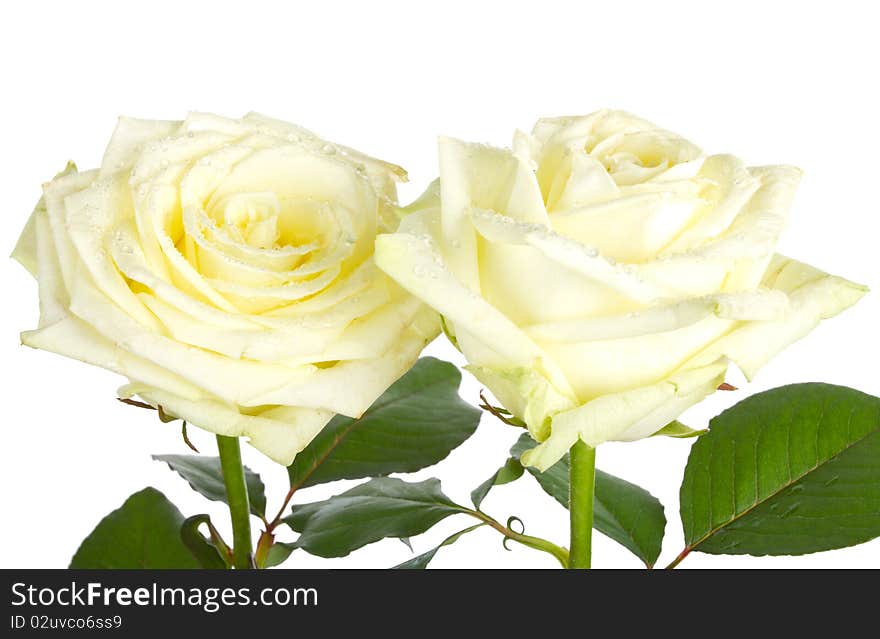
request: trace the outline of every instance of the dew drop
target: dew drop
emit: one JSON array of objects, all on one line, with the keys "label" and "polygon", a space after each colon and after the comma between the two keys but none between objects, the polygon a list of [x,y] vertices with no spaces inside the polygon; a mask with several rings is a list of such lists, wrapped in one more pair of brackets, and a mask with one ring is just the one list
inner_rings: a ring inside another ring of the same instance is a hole
[{"label": "dew drop", "polygon": [[839,480],[839,476],[835,475],[824,482],[824,486],[830,486],[837,482]]},{"label": "dew drop", "polygon": [[797,494],[803,492],[805,488],[802,484],[798,484],[793,486],[792,486],[789,491],[789,492],[793,494]]},{"label": "dew drop", "polygon": [[322,152],[327,155],[333,155],[336,153],[336,149],[333,145],[329,144],[325,144],[321,149]]}]

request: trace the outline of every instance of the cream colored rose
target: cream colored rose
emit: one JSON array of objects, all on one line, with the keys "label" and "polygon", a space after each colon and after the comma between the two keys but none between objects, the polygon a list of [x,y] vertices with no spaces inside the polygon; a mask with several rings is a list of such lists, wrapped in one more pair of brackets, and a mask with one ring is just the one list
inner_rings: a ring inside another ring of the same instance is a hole
[{"label": "cream colored rose", "polygon": [[546,470],[579,439],[593,447],[608,440],[629,441],[649,436],[717,388],[732,360],[751,378],[765,362],[827,318],[854,304],[867,289],[774,253],[801,172],[788,166],[748,167],[730,155],[705,156],[693,143],[624,112],[605,111],[582,117],[539,120],[531,135],[516,133],[513,152],[444,138],[440,142],[440,183],[413,205],[396,234],[378,237],[376,263],[407,289],[443,314],[448,332],[469,362],[469,369],[507,408],[524,421],[539,445],[524,456],[524,462]]},{"label": "cream colored rose", "polygon": [[119,393],[139,397],[194,425],[219,434],[247,436],[255,447],[282,464],[289,464],[335,413],[357,417],[413,363],[424,346],[439,332],[437,315],[375,268],[373,252],[376,233],[393,231],[397,224],[395,181],[406,177],[402,169],[328,142],[298,127],[253,114],[238,120],[194,113],[182,122],[121,119],[98,170],[80,173],[71,169],[44,186],[44,196],[26,227],[13,255],[37,277],[41,310],[39,329],[22,334],[23,343],[117,371],[132,382]]}]

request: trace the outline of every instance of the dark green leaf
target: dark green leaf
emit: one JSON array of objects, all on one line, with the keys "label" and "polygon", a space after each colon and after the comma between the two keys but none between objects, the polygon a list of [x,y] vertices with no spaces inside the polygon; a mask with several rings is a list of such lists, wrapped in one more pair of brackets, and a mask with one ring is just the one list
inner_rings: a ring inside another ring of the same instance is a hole
[{"label": "dark green leaf", "polygon": [[393,567],[393,569],[426,569],[428,564],[433,558],[439,549],[455,542],[462,536],[486,524],[479,523],[458,532],[448,537],[439,545],[424,553]]},{"label": "dark green leaf", "polygon": [[[166,463],[186,480],[194,490],[211,500],[216,501],[227,502],[227,496],[219,457],[214,457],[183,455],[153,455],[152,459]],[[247,487],[251,512],[257,516],[265,516],[266,501],[263,483],[259,475],[244,467],[245,479]]]},{"label": "dark green leaf", "polygon": [[200,568],[199,563],[181,539],[181,529],[185,519],[178,509],[158,490],[148,487],[130,496],[120,508],[108,514],[84,540],[71,561],[70,568],[109,569],[143,568],[150,569],[183,568]]},{"label": "dark green leaf", "polygon": [[283,520],[301,535],[295,545],[312,554],[324,557],[344,556],[360,547],[388,537],[408,537],[422,533],[441,520],[451,515],[467,511],[451,501],[441,492],[439,479],[430,479],[417,483],[408,483],[396,478],[376,478],[325,501],[294,505],[293,514]]},{"label": "dark green leaf", "polygon": [[288,559],[290,555],[297,547],[295,543],[279,542],[275,541],[269,550],[264,563],[264,568],[270,568],[281,564]]},{"label": "dark green leaf", "polygon": [[[655,563],[660,553],[666,522],[663,506],[655,497],[641,487],[596,469],[594,507],[594,528],[627,548],[642,560],[649,567]],[[560,461],[543,473],[532,467],[526,467],[546,492],[567,508],[569,495],[569,458],[567,453]],[[528,434],[523,434],[512,448],[510,453],[518,459],[525,450],[534,447],[535,443]]]},{"label": "dark green leaf", "polygon": [[208,569],[225,569],[229,567],[212,541],[202,535],[198,528],[202,524],[206,524],[211,527],[210,517],[205,513],[187,518],[181,526],[181,539],[203,568]]},{"label": "dark green leaf", "polygon": [[358,420],[337,415],[297,457],[288,470],[291,486],[301,488],[341,479],[353,479],[385,475],[395,472],[413,472],[441,461],[475,431],[481,415],[480,411],[463,401],[457,393],[462,375],[454,365],[429,357],[420,359],[411,370],[389,388]]},{"label": "dark green leaf", "polygon": [[494,474],[472,491],[471,498],[475,508],[479,509],[482,502],[492,487],[509,483],[516,480],[523,475],[524,468],[517,458],[511,457]]},{"label": "dark green leaf", "polygon": [[700,438],[691,450],[681,489],[681,512],[686,544],[690,549],[713,554],[795,555],[843,547],[865,542],[880,535],[880,399],[849,388],[818,383],[783,386],[748,398],[712,419],[709,433]]}]

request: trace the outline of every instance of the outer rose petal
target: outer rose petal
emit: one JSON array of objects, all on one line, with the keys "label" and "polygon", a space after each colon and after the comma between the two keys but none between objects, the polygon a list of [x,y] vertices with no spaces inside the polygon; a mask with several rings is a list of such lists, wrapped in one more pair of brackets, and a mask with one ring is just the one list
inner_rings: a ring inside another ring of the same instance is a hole
[{"label": "outer rose petal", "polygon": [[480,297],[463,286],[445,266],[431,239],[403,233],[377,236],[375,260],[378,266],[396,280],[403,288],[416,295],[458,327],[476,334],[485,339],[488,346],[510,360],[511,364],[521,363],[530,365],[541,356],[540,350],[506,317]]},{"label": "outer rose petal", "polygon": [[[31,274],[37,277],[37,240],[36,217],[41,213],[46,215],[46,207],[45,198],[41,197],[24,227],[11,256],[24,266]],[[58,173],[53,180],[77,172],[76,164],[69,161],[64,170]]]},{"label": "outer rose petal", "polygon": [[35,277],[37,276],[37,248],[36,225],[36,219],[38,211],[45,211],[45,206],[42,198],[36,208],[29,218],[12,252],[11,257],[15,259],[27,270]]},{"label": "outer rose petal", "polygon": [[103,178],[112,173],[131,168],[137,160],[141,147],[145,144],[170,135],[181,126],[181,121],[147,120],[123,116],[119,118],[117,125],[106,148],[99,173],[99,177]]},{"label": "outer rose petal", "polygon": [[249,438],[252,445],[275,461],[286,466],[290,464],[298,453],[305,448],[314,437],[335,414],[331,411],[291,407],[279,407],[264,411],[257,415],[243,414],[233,406],[213,399],[189,400],[159,389],[140,384],[130,384],[119,389],[118,394],[124,398],[137,395],[155,407],[161,406],[164,411],[185,421],[208,431],[227,436],[244,436]]},{"label": "outer rose petal", "polygon": [[762,283],[788,295],[789,307],[782,317],[775,319],[743,321],[680,368],[678,372],[658,384],[620,393],[606,394],[570,411],[558,413],[552,417],[550,434],[543,443],[523,456],[523,462],[545,470],[554,464],[578,438],[593,447],[610,440],[629,441],[650,436],[688,408],[713,392],[723,380],[728,357],[751,379],[759,368],[787,346],[810,332],[821,320],[830,318],[855,304],[868,291],[865,287],[822,272],[810,266],[776,255]]},{"label": "outer rose petal", "polygon": [[439,333],[439,316],[429,309],[423,308],[406,330],[401,333],[393,346],[378,358],[343,361],[329,368],[316,370],[303,380],[297,380],[253,397],[242,403],[247,406],[259,406],[267,404],[276,404],[329,409],[351,417],[359,417],[388,387],[414,364],[419,354]]},{"label": "outer rose petal", "polygon": [[532,436],[540,442],[550,435],[550,419],[554,414],[572,409],[578,404],[577,399],[562,394],[549,383],[547,379],[535,371],[527,368],[499,369],[475,366],[465,366],[479,381],[487,386],[506,409],[526,423]]},{"label": "outer rose petal", "polygon": [[63,319],[37,330],[21,333],[22,344],[62,355],[104,368],[144,383],[173,389],[182,396],[192,398],[204,397],[204,391],[173,373],[151,362],[117,347],[114,343],[103,336],[85,322],[73,316],[67,316]]},{"label": "outer rose petal", "polygon": [[727,366],[727,361],[722,359],[705,367],[677,373],[657,384],[619,393],[606,394],[569,411],[558,413],[552,418],[550,436],[535,448],[525,452],[521,458],[524,464],[536,467],[543,471],[555,464],[569,449],[579,439],[593,447],[610,440],[627,440],[645,437],[660,429],[684,410],[712,393],[723,379]]},{"label": "outer rose petal", "polygon": [[720,355],[726,356],[735,362],[748,379],[752,379],[761,367],[786,347],[806,335],[824,319],[829,319],[857,303],[868,291],[868,287],[823,272],[810,266],[781,255],[775,255],[761,284],[772,289],[786,293],[790,299],[788,312],[781,318],[767,321],[743,322],[707,348],[695,358],[694,363],[704,362]]}]

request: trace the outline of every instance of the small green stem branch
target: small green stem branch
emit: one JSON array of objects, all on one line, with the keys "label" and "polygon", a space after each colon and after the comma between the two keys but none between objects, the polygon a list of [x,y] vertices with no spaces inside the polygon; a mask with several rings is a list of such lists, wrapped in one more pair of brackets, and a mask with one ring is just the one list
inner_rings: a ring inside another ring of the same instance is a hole
[{"label": "small green stem branch", "polygon": [[589,569],[591,565],[591,547],[595,477],[595,449],[578,440],[570,450],[570,476],[569,499],[570,525],[570,545],[568,569]]},{"label": "small green stem branch", "polygon": [[298,484],[291,487],[285,497],[282,504],[275,517],[270,521],[266,522],[266,532],[271,534],[280,523],[285,512],[295,492],[301,486]]},{"label": "small green stem branch", "polygon": [[250,510],[247,490],[241,458],[240,446],[238,438],[217,435],[217,441],[223,475],[232,522],[233,534],[233,564],[236,569],[247,569],[255,567],[252,551],[252,544],[250,522]]},{"label": "small green stem branch", "polygon": [[690,554],[691,548],[687,547],[665,568],[668,570],[674,569],[676,567]]},{"label": "small green stem branch", "polygon": [[485,523],[506,537],[528,547],[548,553],[555,557],[564,568],[568,565],[569,557],[568,551],[564,548],[560,547],[545,539],[515,532],[507,526],[505,526],[488,515],[480,511],[470,510],[466,510],[467,513]]}]

